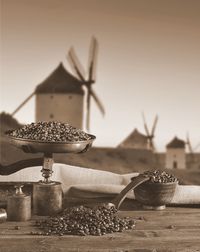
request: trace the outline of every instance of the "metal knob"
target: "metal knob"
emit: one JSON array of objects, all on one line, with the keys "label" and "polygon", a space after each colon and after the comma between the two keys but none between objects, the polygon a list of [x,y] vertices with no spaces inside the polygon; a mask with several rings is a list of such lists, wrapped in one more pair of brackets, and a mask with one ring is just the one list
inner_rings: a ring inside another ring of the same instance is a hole
[{"label": "metal knob", "polygon": [[15,192],[16,195],[20,196],[21,194],[21,196],[24,195],[23,190],[22,192],[22,187],[24,187],[24,185],[18,185],[14,186],[16,191]]}]

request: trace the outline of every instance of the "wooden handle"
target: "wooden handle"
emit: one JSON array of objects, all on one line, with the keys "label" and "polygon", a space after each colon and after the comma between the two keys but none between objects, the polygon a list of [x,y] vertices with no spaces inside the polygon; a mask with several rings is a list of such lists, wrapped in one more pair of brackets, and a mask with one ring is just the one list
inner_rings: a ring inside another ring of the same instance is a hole
[{"label": "wooden handle", "polygon": [[150,178],[142,174],[141,174],[136,177],[131,179],[133,180],[122,190],[112,202],[115,206],[118,210],[120,206],[126,197],[129,191],[132,190],[141,184],[149,180]]},{"label": "wooden handle", "polygon": [[0,164],[0,175],[9,175],[18,171],[22,169],[31,167],[35,166],[39,166],[43,165],[43,158],[35,158],[33,159],[21,160],[17,162],[7,165],[4,165]]}]

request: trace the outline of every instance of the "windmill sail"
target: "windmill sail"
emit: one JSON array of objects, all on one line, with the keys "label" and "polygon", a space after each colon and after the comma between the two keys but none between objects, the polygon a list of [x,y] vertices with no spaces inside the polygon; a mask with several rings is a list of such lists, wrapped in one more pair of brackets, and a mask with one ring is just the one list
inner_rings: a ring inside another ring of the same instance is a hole
[{"label": "windmill sail", "polygon": [[154,120],[154,122],[152,128],[151,135],[154,136],[156,127],[158,120],[158,116],[157,114]]},{"label": "windmill sail", "polygon": [[145,117],[144,112],[142,112],[142,115],[144,126],[145,131],[148,137],[150,136],[150,133],[148,129]]},{"label": "windmill sail", "polygon": [[29,95],[19,106],[15,109],[11,115],[14,116],[27,102],[34,96],[35,92],[35,91]]},{"label": "windmill sail", "polygon": [[198,143],[194,148],[195,152],[200,146],[200,143]]},{"label": "windmill sail", "polygon": [[91,41],[89,53],[88,64],[88,75],[89,73],[88,79],[91,81],[95,82],[96,78],[96,71],[97,61],[98,47],[98,43],[96,39],[96,38],[93,37]]},{"label": "windmill sail", "polygon": [[149,144],[149,148],[154,151],[156,150],[155,145],[153,140],[155,136],[155,132],[158,120],[158,116],[156,115],[152,126],[151,133],[150,132],[150,131],[147,125],[146,120],[144,113],[145,112],[142,112],[142,116],[144,125],[144,127],[148,140]]},{"label": "windmill sail", "polygon": [[200,147],[200,143],[199,143],[195,146],[196,147],[192,146],[190,139],[189,133],[187,131],[186,136],[186,142],[185,142],[188,147],[188,150],[190,154],[194,154],[195,151]]},{"label": "windmill sail", "polygon": [[90,130],[90,112],[91,100],[90,96],[91,98],[91,86],[88,86],[88,87],[87,91],[88,89],[87,97],[87,113],[86,122],[86,126],[87,130]]},{"label": "windmill sail", "polygon": [[74,71],[74,72],[81,81],[86,82],[85,77],[85,73],[84,69],[81,64],[76,55],[75,51],[73,47],[71,47],[71,49],[69,51],[68,56],[67,58],[71,66]]},{"label": "windmill sail", "polygon": [[104,114],[105,116],[105,109],[103,105],[96,94],[92,88],[91,87],[90,93],[91,91],[91,94],[94,99],[94,100],[99,108],[103,116]]},{"label": "windmill sail", "polygon": [[70,63],[70,64],[74,70],[79,79],[86,85],[87,89],[87,95],[86,116],[86,127],[89,131],[90,114],[90,105],[91,87],[90,83],[86,82],[85,77],[83,76],[85,76],[83,68],[77,57],[74,49],[72,48],[71,48],[68,54],[68,59]]},{"label": "windmill sail", "polygon": [[97,56],[98,44],[97,40],[93,37],[91,41],[89,53],[88,68],[88,79],[87,81],[85,77],[85,73],[84,69],[79,61],[74,49],[72,48],[69,50],[67,58],[75,73],[82,82],[82,84],[86,86],[87,90],[87,96],[86,100],[87,102],[86,109],[87,107],[86,116],[86,127],[89,131],[90,117],[91,97],[92,97],[103,115],[105,114],[105,110],[100,100],[92,88],[92,84],[95,82],[96,74],[96,68]]},{"label": "windmill sail", "polygon": [[192,154],[193,153],[193,149],[191,143],[188,131],[186,137],[186,143],[188,147],[189,152]]}]

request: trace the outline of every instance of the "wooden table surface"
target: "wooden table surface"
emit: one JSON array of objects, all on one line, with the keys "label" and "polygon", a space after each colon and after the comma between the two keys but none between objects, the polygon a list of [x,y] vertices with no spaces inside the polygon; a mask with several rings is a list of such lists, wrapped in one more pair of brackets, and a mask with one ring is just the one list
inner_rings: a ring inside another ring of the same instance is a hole
[{"label": "wooden table surface", "polygon": [[[25,222],[5,222],[0,224],[0,252],[9,252],[13,251],[18,252],[46,252],[44,251],[55,252],[77,251],[81,252],[90,251],[107,251],[125,252],[132,251],[138,252],[177,251],[191,251],[195,252],[200,251],[200,208],[184,207],[167,207],[165,210],[157,211],[144,210],[140,207],[135,207],[132,201],[130,205],[128,202],[129,207],[119,211],[119,216],[128,216],[137,220],[135,229],[121,233],[108,234],[103,236],[52,236],[31,235],[30,231],[38,231],[36,226],[34,226],[35,220],[39,218],[34,215],[31,221]],[[19,230],[15,229],[18,225]]]}]

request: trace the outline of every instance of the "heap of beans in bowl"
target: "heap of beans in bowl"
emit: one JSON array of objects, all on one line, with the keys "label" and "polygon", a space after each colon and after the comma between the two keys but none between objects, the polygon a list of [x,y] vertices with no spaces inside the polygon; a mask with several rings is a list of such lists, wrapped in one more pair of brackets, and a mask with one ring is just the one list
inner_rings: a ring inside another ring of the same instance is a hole
[{"label": "heap of beans in bowl", "polygon": [[11,130],[7,132],[8,135],[16,138],[20,138],[30,140],[49,142],[66,142],[85,141],[91,139],[91,136],[80,129],[78,129],[74,127],[67,123],[65,123],[54,121],[47,122],[45,121],[40,121],[42,122],[33,123],[25,125],[19,129]]},{"label": "heap of beans in bowl", "polygon": [[149,177],[151,182],[156,183],[167,183],[178,182],[178,179],[172,174],[167,173],[166,171],[158,170],[149,170],[151,171],[146,171],[143,173],[144,175]]}]

